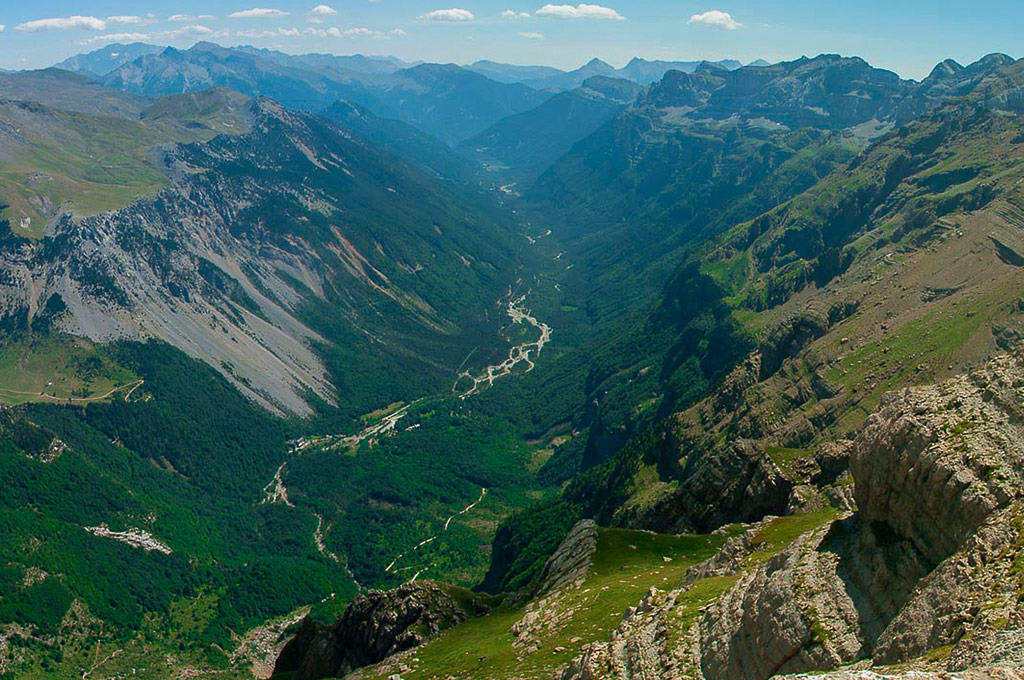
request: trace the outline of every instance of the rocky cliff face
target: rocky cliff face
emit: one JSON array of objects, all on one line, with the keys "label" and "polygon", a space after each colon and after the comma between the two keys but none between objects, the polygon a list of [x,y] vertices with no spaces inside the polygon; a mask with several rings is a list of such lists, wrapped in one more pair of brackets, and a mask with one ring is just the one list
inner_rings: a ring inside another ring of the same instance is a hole
[{"label": "rocky cliff face", "polygon": [[533,594],[534,597],[542,597],[572,585],[577,586],[584,579],[590,566],[597,541],[597,524],[590,520],[583,520],[575,525],[556,551],[546,563]]},{"label": "rocky cliff face", "polygon": [[[1024,439],[1021,405],[1024,401],[1024,355],[1000,356],[981,368],[943,383],[891,393],[860,431],[850,447],[857,511],[803,535],[777,555],[761,561],[751,533],[729,541],[716,558],[692,570],[683,583],[669,593],[654,593],[625,619],[611,642],[592,645],[565,673],[564,679],[632,678],[640,668],[667,678],[766,679],[781,674],[831,670],[854,662],[882,665],[901,664],[924,670],[968,673],[971,678],[1012,678],[1024,664],[1024,579],[1020,576],[1024,557]],[[731,578],[729,588],[702,610],[697,621],[679,630],[680,603],[715,578]],[[839,673],[836,678],[887,677]]]},{"label": "rocky cliff face", "polygon": [[922,671],[894,672],[879,673],[871,671],[854,670],[820,674],[789,676],[795,680],[811,680],[811,678],[825,680],[1019,680],[1024,677],[1024,672],[1010,668],[991,668],[987,669],[974,669],[953,675],[943,672],[926,672]]},{"label": "rocky cliff face", "polygon": [[864,521],[885,523],[898,535],[910,541],[920,553],[936,564],[954,552],[989,518],[1020,494],[1024,473],[1024,428],[1020,427],[1024,409],[1024,377],[1016,357],[1001,357],[980,369],[942,384],[890,394],[881,409],[873,415],[857,440],[852,457],[859,514]]},{"label": "rocky cliff face", "polygon": [[371,591],[352,602],[338,621],[329,628],[306,618],[296,636],[283,650],[275,666],[275,673],[294,673],[295,680],[316,680],[329,677],[340,677],[356,669],[379,662],[393,655],[416,647],[435,635],[479,613],[471,603],[472,596],[465,602],[459,603],[446,588],[431,583],[409,583],[389,592]]}]

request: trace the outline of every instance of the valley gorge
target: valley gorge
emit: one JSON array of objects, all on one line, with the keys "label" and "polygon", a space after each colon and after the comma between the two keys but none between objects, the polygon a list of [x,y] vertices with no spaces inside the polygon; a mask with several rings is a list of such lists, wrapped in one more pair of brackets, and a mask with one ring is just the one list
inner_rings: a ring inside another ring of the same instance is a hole
[{"label": "valley gorge", "polygon": [[774,678],[1017,680],[1024,666],[1024,62],[996,53],[966,65],[947,59],[916,81],[856,58],[829,54],[777,62],[633,60],[620,69],[595,59],[576,71],[479,61],[462,66],[197,43],[189,48],[114,44],[37,71],[0,72],[0,595],[0,677],[423,680],[766,680]]}]

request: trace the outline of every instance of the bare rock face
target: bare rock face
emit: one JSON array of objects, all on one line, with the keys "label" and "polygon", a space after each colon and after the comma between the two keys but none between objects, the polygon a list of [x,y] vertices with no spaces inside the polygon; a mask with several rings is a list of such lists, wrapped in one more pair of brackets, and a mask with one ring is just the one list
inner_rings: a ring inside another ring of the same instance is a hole
[{"label": "bare rock face", "polygon": [[333,626],[326,627],[306,617],[295,638],[284,648],[275,666],[275,673],[294,673],[295,680],[315,680],[328,677],[341,677],[356,669],[380,662],[391,656],[418,646],[440,632],[479,613],[467,610],[439,585],[430,583],[409,583],[391,591],[371,591],[359,597],[350,604],[342,616]]},{"label": "bare rock face", "polygon": [[726,680],[732,678],[767,678],[777,674],[836,666],[856,659],[863,645],[859,633],[858,610],[837,575],[839,556],[820,548],[827,538],[828,528],[800,538],[788,549],[768,562],[764,567],[748,573],[706,613],[701,622],[703,645],[701,665],[708,680]]},{"label": "bare rock face", "polygon": [[513,646],[522,658],[537,650],[537,637],[556,630],[568,622],[573,613],[566,603],[566,595],[571,591],[581,588],[589,571],[597,545],[597,524],[591,520],[582,520],[576,524],[546,563],[533,595],[533,600],[527,604],[522,618],[512,625],[510,631],[514,637]]},{"label": "bare rock face", "polygon": [[[812,480],[817,488],[832,484],[848,469],[848,452],[843,444],[821,447],[817,456],[794,462],[799,470],[783,470],[765,453],[765,442],[785,448],[805,446],[821,428],[833,423],[834,417],[830,403],[839,398],[832,387],[817,374],[825,365],[818,355],[803,356],[804,350],[837,323],[857,310],[857,302],[836,302],[828,306],[812,306],[778,324],[747,359],[734,368],[710,397],[672,417],[656,455],[665,481],[671,482],[654,502],[626,503],[613,518],[614,524],[666,533],[709,532],[732,522],[755,522],[766,516],[814,509],[824,502],[820,493],[807,486]],[[813,402],[819,406],[802,413],[794,405]],[[791,405],[780,412],[779,392],[787,394],[783,401]]]},{"label": "bare rock face", "polygon": [[581,656],[573,660],[563,671],[561,680],[604,680],[612,678],[664,678],[693,677],[681,670],[685,663],[670,647],[666,615],[673,607],[678,591],[668,593],[652,588],[640,604],[628,613],[608,642],[595,643],[587,646]]},{"label": "bare rock face", "polygon": [[873,656],[876,641],[887,624],[901,611],[920,579],[930,572],[933,566],[909,542],[896,539],[883,528],[865,524],[855,515],[802,536],[780,554],[759,567],[745,573],[728,593],[707,609],[701,621],[702,637],[701,667],[709,680],[737,677],[765,679],[774,675],[834,668]]},{"label": "bare rock face", "polygon": [[[851,460],[858,516],[835,524],[826,532],[802,537],[783,553],[746,576],[703,617],[702,669],[709,680],[737,677],[768,678],[775,674],[827,670],[868,657],[882,663],[901,663],[945,647],[950,670],[1008,661],[1017,663],[1024,652],[1024,637],[1007,642],[1020,626],[1019,580],[1006,581],[1022,541],[1013,526],[1013,498],[1021,496],[1024,473],[1024,428],[1019,412],[1024,401],[1024,371],[1017,357],[1005,356],[970,374],[939,384],[891,394],[854,441]],[[994,621],[985,613],[990,608],[1001,612]]]},{"label": "bare rock face", "polygon": [[650,505],[637,507],[628,503],[617,512],[613,520],[616,525],[655,531],[661,533],[707,533],[733,521],[756,521],[768,514],[780,514],[784,511],[794,487],[761,451],[746,441],[735,441],[721,445],[712,443],[704,433],[695,434],[683,427],[675,427],[669,432],[664,448],[665,465],[676,469],[677,488]]},{"label": "bare rock face", "polygon": [[1024,604],[1020,599],[1022,583],[1019,565],[1021,547],[1024,543],[1024,505],[1017,503],[993,516],[977,531],[960,551],[945,561],[919,583],[912,597],[880,636],[875,657],[879,663],[891,663],[920,656],[934,649],[948,649],[947,668],[957,670],[991,664],[1012,664],[1024,668]]},{"label": "bare rock face", "polygon": [[891,395],[858,436],[852,458],[857,505],[864,522],[884,522],[936,564],[951,555],[994,513],[1020,494],[1024,475],[1024,431],[1019,416],[1024,405],[1024,373],[1016,358],[1005,356],[968,375],[937,385],[911,389]]},{"label": "bare rock face", "polygon": [[591,520],[582,520],[575,525],[556,551],[547,561],[541,575],[536,595],[541,596],[557,591],[568,585],[582,583],[590,567],[597,543],[597,524]]},{"label": "bare rock face", "polygon": [[832,673],[809,675],[790,676],[790,680],[962,680],[1024,680],[1024,671],[1012,668],[973,669],[962,673],[951,674],[946,672],[933,672],[911,671],[903,673],[879,673],[865,670],[861,671],[839,671]]},{"label": "bare rock face", "polygon": [[[627,615],[610,641],[591,645],[565,669],[563,680],[648,677],[713,680],[761,680],[780,675],[834,671],[821,677],[837,680],[931,679],[1012,680],[1024,677],[1024,475],[1024,355],[1002,356],[980,369],[941,384],[910,389],[889,395],[849,447],[857,512],[798,538],[779,554],[761,563],[752,559],[750,534],[730,539],[714,558],[693,568],[673,592],[652,594]],[[698,622],[675,641],[666,633],[686,593],[705,579],[736,578],[724,593],[702,609]],[[893,672],[870,669],[907,663],[920,671]],[[855,663],[861,670],[837,670]]]},{"label": "bare rock face", "polygon": [[609,641],[589,644],[580,656],[572,660],[563,671],[561,680],[597,680],[647,678],[702,678],[700,667],[700,626],[694,625],[681,641],[672,642],[673,618],[688,608],[680,599],[697,581],[733,576],[742,570],[743,560],[755,550],[754,538],[763,526],[774,518],[769,518],[740,535],[729,538],[715,556],[688,569],[681,583],[668,592],[652,587],[638,606],[630,608]]}]

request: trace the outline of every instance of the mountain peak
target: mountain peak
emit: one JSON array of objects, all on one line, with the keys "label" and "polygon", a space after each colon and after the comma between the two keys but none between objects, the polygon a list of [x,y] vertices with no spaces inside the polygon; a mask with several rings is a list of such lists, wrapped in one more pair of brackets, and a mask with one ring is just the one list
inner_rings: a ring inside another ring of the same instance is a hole
[{"label": "mountain peak", "polygon": [[1013,58],[1003,53],[992,53],[983,57],[977,61],[971,64],[968,68],[978,67],[987,68],[995,68],[1007,66],[1016,62]]},{"label": "mountain peak", "polygon": [[452,63],[441,64],[439,63],[425,63],[405,69],[399,72],[404,74],[415,75],[448,76],[460,73],[464,73],[468,75],[479,75],[474,72],[466,70],[456,64]]},{"label": "mountain peak", "polygon": [[934,67],[929,76],[930,79],[935,79],[948,77],[965,70],[965,67],[960,64],[956,61],[952,59],[945,59]]},{"label": "mountain peak", "polygon": [[[260,52],[247,52],[241,49],[228,48],[212,42],[206,41],[201,41],[196,43],[189,49],[182,51],[182,54],[197,55],[205,56],[220,59],[226,59],[238,55],[243,55],[250,59],[260,54]],[[270,52],[268,49],[263,52]]]},{"label": "mountain peak", "polygon": [[707,61],[700,61],[695,70],[696,73],[711,73],[729,71],[728,68],[718,63]]}]

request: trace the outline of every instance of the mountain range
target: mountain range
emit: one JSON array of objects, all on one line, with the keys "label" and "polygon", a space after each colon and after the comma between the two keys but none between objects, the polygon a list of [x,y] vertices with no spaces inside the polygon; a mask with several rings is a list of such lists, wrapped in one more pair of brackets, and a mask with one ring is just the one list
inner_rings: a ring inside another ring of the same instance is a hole
[{"label": "mountain range", "polygon": [[[317,111],[340,99],[360,104],[383,116],[403,120],[450,144],[461,142],[510,115],[532,109],[549,97],[551,91],[578,89],[592,76],[618,78],[645,85],[659,80],[669,69],[693,73],[703,62],[646,61],[637,57],[620,70],[597,59],[574,71],[565,72],[549,68],[522,67],[490,62],[477,62],[466,67],[450,65],[409,64],[393,57],[338,56],[313,54],[293,56],[278,51],[248,47],[226,49],[212,43],[198,43],[186,51],[138,43],[127,45],[114,44],[61,62],[56,67],[97,78],[106,85],[130,92],[152,95],[192,92],[215,86],[229,87],[250,96],[269,96],[286,105]],[[723,69],[738,69],[740,62],[729,60],[712,64]],[[456,111],[452,105],[468,108]],[[459,126],[448,123],[458,119]]]},{"label": "mountain range", "polygon": [[538,89],[568,90],[581,86],[587,79],[597,76],[629,80],[640,85],[648,85],[658,81],[670,70],[690,73],[705,64],[729,70],[739,69],[743,64],[738,61],[729,59],[714,62],[650,61],[635,56],[626,66],[618,69],[596,57],[580,68],[568,72],[548,67],[525,67],[485,61],[474,62],[465,68],[476,71],[502,82],[523,83]]},{"label": "mountain range", "polygon": [[778,63],[632,61],[620,70],[596,59],[575,72],[500,64],[413,64],[386,57],[303,55],[200,43],[188,49],[114,45],[43,70],[0,74],[0,470],[8,489],[0,501],[0,673],[13,677],[170,676],[406,678],[692,679],[1024,677],[1021,387],[1024,383],[1024,62],[997,53],[965,66],[949,59],[915,82],[854,57],[826,54]]},{"label": "mountain range", "polygon": [[[319,58],[315,55],[297,57],[253,49],[227,49],[211,43],[198,43],[188,50],[166,49],[158,53],[144,55],[113,70],[102,77],[101,82],[106,86],[140,94],[155,95],[194,92],[216,86],[229,87],[249,96],[269,96],[287,106],[309,110],[320,110],[341,99],[369,107],[379,114],[408,122],[449,143],[458,141],[510,114],[526,110],[542,102],[548,95],[519,84],[503,84],[452,65],[422,65],[398,69],[393,62],[351,58]],[[369,64],[384,64],[384,68],[365,68]]]}]

